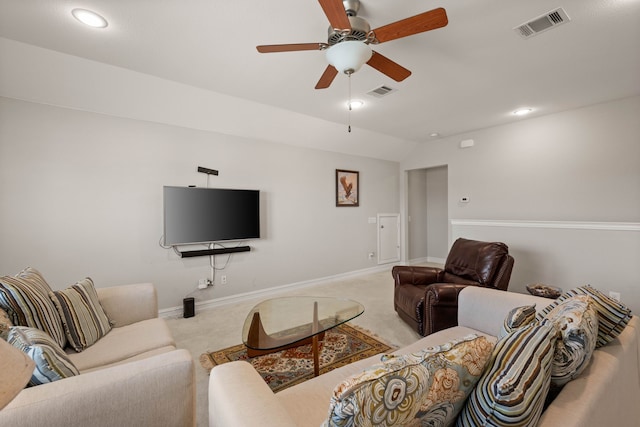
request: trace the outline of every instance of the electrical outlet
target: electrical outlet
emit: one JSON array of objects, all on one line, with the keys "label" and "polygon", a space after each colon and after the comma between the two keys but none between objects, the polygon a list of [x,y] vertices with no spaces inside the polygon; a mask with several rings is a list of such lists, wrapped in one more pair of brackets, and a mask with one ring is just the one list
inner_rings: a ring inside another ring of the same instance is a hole
[{"label": "electrical outlet", "polygon": [[226,275],[222,275],[221,278],[221,284],[227,284],[227,277]]},{"label": "electrical outlet", "polygon": [[201,289],[205,289],[207,288],[209,284],[209,280],[207,279],[199,279],[198,284],[198,288]]},{"label": "electrical outlet", "polygon": [[618,292],[610,291],[609,293],[609,297],[619,302],[621,301],[621,294]]}]

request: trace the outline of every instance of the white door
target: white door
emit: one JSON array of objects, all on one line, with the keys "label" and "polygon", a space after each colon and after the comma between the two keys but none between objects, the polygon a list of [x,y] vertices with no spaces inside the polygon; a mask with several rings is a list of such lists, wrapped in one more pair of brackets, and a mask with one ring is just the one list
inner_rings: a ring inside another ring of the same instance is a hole
[{"label": "white door", "polygon": [[378,243],[378,264],[382,264],[400,261],[400,214],[378,214],[377,219],[378,231],[377,235]]}]

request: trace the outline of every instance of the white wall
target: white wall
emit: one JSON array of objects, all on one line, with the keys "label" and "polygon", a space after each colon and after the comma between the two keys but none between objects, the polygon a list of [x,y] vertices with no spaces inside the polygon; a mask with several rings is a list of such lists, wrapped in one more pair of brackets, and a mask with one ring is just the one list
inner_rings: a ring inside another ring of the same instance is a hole
[{"label": "white wall", "polygon": [[[343,126],[225,96],[111,66],[0,38],[0,131],[0,274],[9,274],[29,264],[41,269],[58,289],[88,274],[97,279],[99,284],[151,280],[159,285],[161,307],[173,307],[194,288],[198,278],[208,276],[207,258],[181,259],[156,245],[161,233],[161,185],[205,185],[205,176],[194,171],[198,164],[222,171],[211,183],[227,187],[260,188],[264,194],[265,239],[252,243],[255,251],[234,255],[226,272],[230,283],[203,296],[208,299],[338,274],[372,266],[366,255],[375,249],[375,227],[366,220],[379,212],[407,211],[407,171],[448,165],[448,219],[555,221],[640,222],[640,96],[445,138],[420,145],[357,129],[346,139]],[[333,198],[335,168],[361,170],[362,199],[359,209],[335,208]],[[308,146],[322,142],[327,150],[349,150],[350,156],[290,146]],[[394,162],[374,160],[354,155],[366,151],[384,159],[402,159],[400,175]],[[472,149],[461,150],[457,144],[466,138],[477,141]],[[407,224],[404,220],[402,257],[407,259]],[[625,275],[628,285],[637,287],[637,276]],[[472,198],[468,205],[456,202],[463,195]],[[578,270],[580,265],[567,265],[567,269]]]},{"label": "white wall", "polygon": [[[137,120],[127,119],[0,97],[0,274],[14,274],[27,265],[38,268],[57,290],[87,276],[93,277],[98,286],[151,280],[158,286],[160,308],[180,305],[183,297],[195,289],[199,278],[209,277],[209,257],[179,259],[173,251],[161,248],[158,243],[162,233],[162,185],[206,185],[206,175],[195,172],[197,165],[218,169],[221,175],[210,179],[213,187],[261,189],[264,238],[250,242],[252,252],[233,255],[226,270],[228,284],[194,294],[202,301],[375,267],[367,254],[376,251],[376,225],[367,222],[378,213],[398,211],[399,163],[316,150]],[[335,168],[360,171],[360,208],[335,208]],[[217,262],[223,264],[227,256],[220,256]]]},{"label": "white wall", "polygon": [[[589,283],[607,290],[615,290],[622,293],[623,300],[638,312],[640,308],[640,227],[640,97],[632,97],[556,114],[519,121],[509,125],[480,130],[424,144],[414,150],[401,164],[402,171],[448,164],[449,219],[454,221],[477,220],[527,222],[605,223],[614,227],[620,223],[627,224],[624,231],[595,231],[585,227],[581,232],[561,227],[546,229],[517,226],[460,225],[450,231],[449,243],[461,236],[486,240],[505,241],[516,257],[511,289],[524,292],[525,284],[540,281],[566,288]],[[466,139],[474,139],[475,147],[460,150],[459,142]],[[470,196],[470,203],[457,202],[461,196]]]},{"label": "white wall", "polygon": [[619,293],[622,301],[630,307],[636,314],[640,313],[640,261],[640,223],[596,223],[560,221],[496,221],[454,220],[452,226],[453,238],[462,237],[480,240],[496,240],[508,243],[510,252],[516,261],[508,290],[525,293],[527,284],[542,283],[568,290],[577,286],[589,284],[607,294],[611,291]]},{"label": "white wall", "polygon": [[[418,147],[401,162],[401,170],[409,170],[448,164],[449,178],[449,217],[455,219],[467,218],[484,219],[640,222],[640,96],[638,96],[555,114],[518,121],[512,124],[475,131],[423,144]],[[460,140],[474,139],[475,147],[463,149],[459,148]],[[460,196],[470,196],[470,204],[458,203]]]}]

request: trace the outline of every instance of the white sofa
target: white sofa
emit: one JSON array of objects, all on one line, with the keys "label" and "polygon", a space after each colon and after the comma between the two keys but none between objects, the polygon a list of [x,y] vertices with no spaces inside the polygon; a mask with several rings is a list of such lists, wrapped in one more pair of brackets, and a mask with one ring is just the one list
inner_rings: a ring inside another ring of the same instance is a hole
[{"label": "white sofa", "polygon": [[[360,372],[366,367],[380,362],[379,355],[340,368],[274,394],[251,365],[245,362],[233,362],[220,365],[211,370],[209,385],[209,423],[211,427],[241,426],[282,427],[320,426],[327,417],[331,395],[335,386],[348,376]],[[588,366],[577,378],[565,385],[560,393],[542,415],[538,425],[542,427],[591,427],[636,425],[640,419],[640,350],[639,343],[640,337],[638,316],[634,316],[619,337],[607,345],[596,350]],[[551,300],[529,295],[500,291],[477,287],[467,287],[459,295],[458,326],[435,333],[397,351],[396,355],[415,352],[428,346],[441,344],[474,333],[496,338],[509,310],[519,306],[535,304],[538,311],[549,305]]]},{"label": "white sofa", "polygon": [[102,306],[109,319],[115,322],[113,329],[96,343],[78,354],[73,349],[64,349],[79,371],[80,375],[33,387],[26,388],[0,412],[0,426],[24,427],[43,426],[53,427],[88,426],[96,427],[101,426],[195,426],[195,414],[196,394],[194,361],[188,351],[176,348],[173,338],[164,320],[158,317],[157,297],[155,287],[148,283],[96,289]]}]

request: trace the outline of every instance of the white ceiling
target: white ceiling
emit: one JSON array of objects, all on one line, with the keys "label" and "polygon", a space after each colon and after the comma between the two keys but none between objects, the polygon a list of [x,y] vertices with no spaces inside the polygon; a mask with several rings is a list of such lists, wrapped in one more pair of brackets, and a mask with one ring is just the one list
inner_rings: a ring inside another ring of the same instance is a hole
[{"label": "white ceiling", "polygon": [[[372,29],[437,7],[445,7],[450,23],[444,28],[378,45],[373,49],[411,70],[413,74],[400,84],[367,66],[352,76],[352,97],[364,100],[367,106],[352,113],[352,126],[414,142],[430,141],[432,131],[444,137],[518,120],[510,113],[522,105],[534,108],[533,117],[628,96],[640,94],[640,0],[465,0],[436,2],[428,0],[363,0],[359,16],[368,20]],[[313,89],[326,65],[324,53],[317,51],[259,54],[254,47],[260,44],[326,42],[328,22],[317,0],[227,0],[72,0],[0,0],[0,37],[31,44],[292,111],[346,126],[347,77],[339,74],[329,89]],[[563,7],[572,21],[524,41],[512,28],[559,7]],[[109,27],[101,30],[88,28],[71,18],[70,10],[77,7],[92,9],[108,19]],[[373,98],[365,93],[384,84],[398,90],[385,98]]]}]

